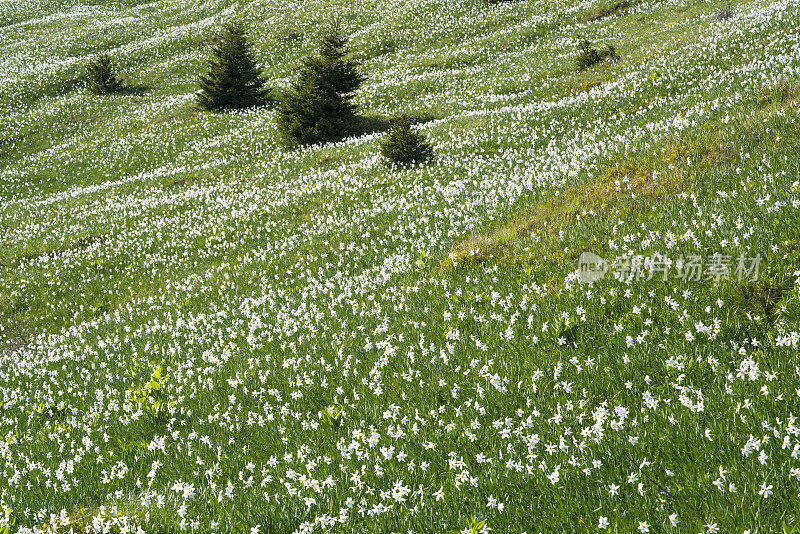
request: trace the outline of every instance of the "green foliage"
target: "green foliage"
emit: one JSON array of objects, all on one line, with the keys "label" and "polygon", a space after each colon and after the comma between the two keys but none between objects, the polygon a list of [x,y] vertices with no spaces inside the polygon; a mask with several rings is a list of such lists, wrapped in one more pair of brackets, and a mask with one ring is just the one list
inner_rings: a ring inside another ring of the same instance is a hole
[{"label": "green foliage", "polygon": [[721,21],[727,21],[733,17],[733,12],[732,8],[730,4],[719,8],[716,13],[716,18]]},{"label": "green foliage", "polygon": [[347,41],[342,35],[339,24],[333,23],[322,40],[318,55],[307,58],[303,61],[298,80],[278,108],[278,127],[281,145],[289,149],[304,145],[328,142],[344,137],[355,123],[357,106],[352,102],[354,92],[360,87],[364,80],[358,69],[360,64],[354,59],[348,57],[350,52],[347,48]]},{"label": "green foliage", "polygon": [[226,25],[224,32],[217,41],[212,51],[213,56],[209,62],[207,73],[200,78],[200,89],[197,99],[199,106],[209,110],[240,109],[266,105],[269,101],[269,91],[263,78],[262,70],[257,66],[251,50],[252,44],[247,40],[245,26],[240,21]]},{"label": "green foliage", "polygon": [[302,145],[309,145],[331,141],[343,137],[355,118],[355,106],[339,94],[321,86],[310,79],[306,78],[297,83],[278,108],[278,127],[281,145],[288,149],[292,149]]},{"label": "green foliage", "polygon": [[772,277],[756,281],[745,280],[735,283],[730,297],[732,302],[747,313],[762,317],[767,320],[774,321],[775,315],[779,310],[779,305],[785,297],[793,288],[792,280],[778,280]]},{"label": "green foliage", "polygon": [[591,42],[587,40],[583,40],[580,45],[580,51],[575,61],[576,67],[582,71],[590,68],[608,59],[620,59],[613,45],[607,45],[604,49],[600,50],[593,47]]},{"label": "green foliage", "polygon": [[116,75],[111,58],[108,55],[104,54],[91,61],[87,66],[87,78],[89,91],[95,94],[103,94],[115,92],[122,86],[122,80]]},{"label": "green foliage", "polygon": [[325,424],[329,426],[334,431],[340,428],[344,418],[344,408],[339,405],[334,405],[325,409],[322,413],[322,418]]},{"label": "green foliage", "polygon": [[[463,532],[467,532],[470,534],[481,534],[487,532],[487,524],[486,520],[480,520],[475,517],[470,517],[469,522],[464,530],[454,531],[450,531],[456,534],[460,534]],[[497,0],[494,0],[495,3]]]},{"label": "green foliage", "polygon": [[57,403],[53,402],[49,403],[40,402],[36,412],[49,419],[58,419],[64,417],[68,412],[68,406],[62,401]]},{"label": "green foliage", "polygon": [[569,319],[565,319],[562,317],[557,324],[553,331],[553,338],[555,342],[561,344],[563,343],[572,346],[577,342],[578,326],[577,322],[573,322]]},{"label": "green foliage", "polygon": [[135,410],[142,406],[143,412],[153,420],[163,420],[166,416],[167,409],[166,396],[164,390],[164,382],[167,377],[166,375],[162,377],[163,363],[154,370],[149,382],[142,388],[137,389],[130,398]]},{"label": "green foliage", "polygon": [[433,158],[433,149],[422,134],[411,129],[411,119],[407,114],[402,114],[393,121],[391,126],[381,143],[381,154],[395,164],[400,165],[406,165],[423,162],[430,162]]},{"label": "green foliage", "polygon": [[2,517],[0,517],[0,523],[4,524],[0,528],[0,534],[9,534],[10,528],[14,526],[16,519],[12,515],[13,511],[9,508],[5,508],[3,511]]},{"label": "green foliage", "polygon": [[638,1],[630,0],[620,0],[608,6],[599,8],[590,14],[587,18],[588,21],[592,22],[601,20],[608,17],[620,14],[627,9],[638,3]]}]

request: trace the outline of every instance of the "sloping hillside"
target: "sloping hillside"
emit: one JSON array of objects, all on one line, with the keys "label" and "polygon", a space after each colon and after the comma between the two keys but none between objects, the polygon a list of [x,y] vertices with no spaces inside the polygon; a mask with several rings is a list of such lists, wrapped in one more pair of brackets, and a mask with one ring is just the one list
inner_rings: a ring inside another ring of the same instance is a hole
[{"label": "sloping hillside", "polygon": [[[454,0],[290,1],[0,1],[0,475],[0,531],[18,532],[383,532],[793,532],[800,528],[800,353],[800,5],[793,1],[739,1],[726,10],[705,1]],[[286,152],[278,147],[274,108],[216,114],[198,110],[194,96],[214,38],[227,20],[242,19],[277,97],[287,90],[333,14],[337,13],[368,78],[355,97],[364,118],[359,133],[340,142]],[[390,117],[411,113],[435,148],[436,162],[402,170],[385,165],[378,144]],[[102,51],[114,57],[127,85],[118,95],[92,95],[81,80],[88,61]],[[574,65],[583,39],[620,55],[581,72]],[[581,256],[609,270],[589,273],[578,265]]]}]

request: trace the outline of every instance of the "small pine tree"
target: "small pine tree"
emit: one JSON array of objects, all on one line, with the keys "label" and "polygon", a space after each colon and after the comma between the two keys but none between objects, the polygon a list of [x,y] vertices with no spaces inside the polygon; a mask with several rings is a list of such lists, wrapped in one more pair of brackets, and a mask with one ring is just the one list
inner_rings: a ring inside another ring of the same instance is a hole
[{"label": "small pine tree", "polygon": [[95,94],[102,94],[115,92],[121,87],[122,81],[115,73],[113,64],[111,59],[108,55],[104,54],[91,61],[87,66],[87,78],[89,91]]},{"label": "small pine tree", "polygon": [[339,21],[334,21],[329,27],[322,40],[318,58],[312,58],[306,62],[306,68],[313,72],[317,79],[330,85],[331,89],[342,95],[350,95],[360,88],[365,79],[359,71],[360,64],[358,60],[348,57],[350,51],[347,47],[348,41],[342,34],[341,27]]},{"label": "small pine tree", "polygon": [[411,119],[407,114],[403,114],[393,120],[390,128],[381,143],[381,154],[395,164],[400,165],[408,165],[423,162],[430,162],[433,158],[433,149],[422,134],[411,129]]},{"label": "small pine tree", "polygon": [[200,89],[197,99],[199,105],[207,110],[241,109],[264,105],[269,102],[269,91],[266,86],[261,69],[257,66],[251,50],[251,45],[247,38],[244,25],[239,21],[226,25],[224,33],[216,43],[212,51],[213,56],[209,62],[207,73],[200,78]]},{"label": "small pine tree", "polygon": [[299,146],[327,142],[342,137],[355,119],[354,105],[335,92],[316,83],[311,79],[303,79],[293,87],[278,109],[279,113],[277,125],[280,136],[280,143],[288,150]]},{"label": "small pine tree", "polygon": [[292,149],[302,145],[326,142],[342,138],[352,126],[356,118],[357,106],[352,102],[353,94],[363,83],[364,78],[358,71],[359,63],[352,58],[348,59],[347,39],[343,37],[338,23],[333,23],[323,37],[318,55],[307,58],[303,61],[298,80],[278,108],[277,126],[281,137],[280,142],[285,148]]}]

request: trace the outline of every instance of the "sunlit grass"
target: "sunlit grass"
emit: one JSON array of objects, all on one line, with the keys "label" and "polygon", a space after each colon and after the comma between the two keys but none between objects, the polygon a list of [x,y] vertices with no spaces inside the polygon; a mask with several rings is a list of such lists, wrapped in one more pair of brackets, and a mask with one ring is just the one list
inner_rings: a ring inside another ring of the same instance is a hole
[{"label": "sunlit grass", "polygon": [[[759,0],[735,3],[730,20],[718,20],[718,5],[691,0],[630,3],[521,0],[487,5],[483,0],[194,2],[128,1],[0,3],[0,368],[0,532],[182,532],[481,532],[775,532],[798,527],[800,286],[799,9],[795,2]],[[284,93],[333,11],[339,13],[368,79],[356,97],[363,117],[344,141],[290,152],[279,150],[273,108],[218,114],[197,110],[194,94],[213,37],[227,20],[244,18],[271,87]],[[640,256],[762,258],[757,280],[616,279],[610,275],[591,286],[579,284],[577,261],[585,251],[607,258]],[[380,140],[390,117],[409,112],[435,150],[434,164],[392,169],[380,157]],[[129,89],[113,95],[91,96],[80,81],[88,61],[102,51],[111,54]],[[582,39],[615,46],[620,58],[578,72],[574,62]]]}]

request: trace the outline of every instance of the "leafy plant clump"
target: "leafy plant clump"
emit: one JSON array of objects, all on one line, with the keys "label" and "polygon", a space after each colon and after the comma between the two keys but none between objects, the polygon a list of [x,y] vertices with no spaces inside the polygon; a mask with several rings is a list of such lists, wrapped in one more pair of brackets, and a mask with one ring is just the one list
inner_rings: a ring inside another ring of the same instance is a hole
[{"label": "leafy plant clump", "polygon": [[270,92],[263,77],[262,71],[257,65],[253,56],[251,44],[247,38],[245,26],[240,22],[227,24],[223,33],[214,45],[206,74],[200,78],[200,88],[197,99],[198,104],[205,109],[214,111],[228,109],[243,109],[269,104]]},{"label": "leafy plant clump", "polygon": [[620,14],[629,8],[633,6],[638,2],[634,0],[620,0],[609,6],[600,8],[595,11],[588,16],[587,20],[591,22],[602,20],[602,19]]},{"label": "leafy plant clump", "polygon": [[289,93],[278,108],[278,128],[280,136],[280,142],[285,148],[290,149],[300,146],[333,141],[345,136],[355,123],[357,107],[352,101],[355,92],[365,80],[359,69],[359,61],[349,57],[350,52],[347,46],[347,39],[343,36],[338,23],[332,23],[322,40],[318,55],[309,57],[304,60],[298,79]]},{"label": "leafy plant clump", "polygon": [[716,18],[721,21],[726,21],[732,18],[734,13],[730,5],[719,7],[716,13]]},{"label": "leafy plant clump", "polygon": [[115,92],[121,88],[122,84],[122,79],[116,75],[112,59],[106,54],[102,54],[87,64],[87,78],[89,91],[95,94],[103,94]]},{"label": "leafy plant clump", "polygon": [[593,47],[591,42],[587,40],[583,40],[580,45],[580,51],[575,61],[577,69],[582,71],[586,70],[608,59],[620,59],[613,45],[607,45],[604,49],[600,50]]},{"label": "leafy plant clump", "polygon": [[167,377],[162,375],[164,365],[162,362],[153,372],[151,379],[145,386],[136,390],[129,399],[135,410],[142,408],[143,413],[153,420],[158,421],[165,419],[168,407],[164,390],[164,383]]},{"label": "leafy plant clump", "polygon": [[381,144],[381,154],[395,164],[400,165],[409,165],[424,162],[430,162],[433,158],[433,149],[424,136],[411,128],[411,119],[407,114],[402,114],[393,121],[391,126]]}]

